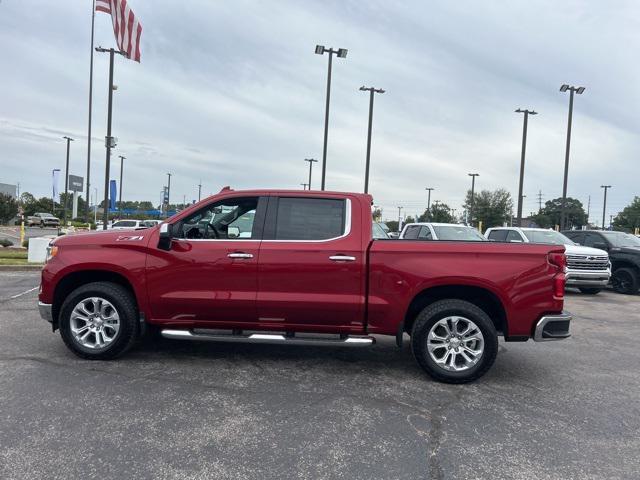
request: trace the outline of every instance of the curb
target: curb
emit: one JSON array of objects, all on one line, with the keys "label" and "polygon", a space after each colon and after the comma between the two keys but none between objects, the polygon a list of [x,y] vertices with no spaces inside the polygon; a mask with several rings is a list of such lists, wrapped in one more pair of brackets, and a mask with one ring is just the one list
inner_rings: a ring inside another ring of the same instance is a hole
[{"label": "curb", "polygon": [[35,271],[42,270],[44,264],[34,264],[32,265],[0,265],[0,272],[25,271]]}]

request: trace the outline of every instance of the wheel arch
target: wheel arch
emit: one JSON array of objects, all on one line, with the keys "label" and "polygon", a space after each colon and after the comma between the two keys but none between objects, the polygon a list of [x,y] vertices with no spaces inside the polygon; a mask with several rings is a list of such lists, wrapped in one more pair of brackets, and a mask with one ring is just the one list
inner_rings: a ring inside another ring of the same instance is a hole
[{"label": "wheel arch", "polygon": [[455,299],[467,301],[474,304],[483,310],[489,316],[498,332],[507,337],[508,333],[507,315],[503,304],[497,295],[491,291],[482,287],[467,285],[446,285],[427,288],[419,292],[412,300],[406,312],[403,323],[403,328],[404,332],[410,333],[417,316],[423,309],[437,301],[447,299]]},{"label": "wheel arch", "polygon": [[117,284],[123,287],[130,292],[139,311],[140,307],[135,290],[131,282],[123,275],[119,273],[107,270],[91,269],[93,270],[82,270],[71,272],[66,275],[57,283],[54,291],[52,309],[53,324],[54,330],[58,327],[58,316],[62,305],[66,297],[74,290],[79,287],[88,283],[97,282],[108,282]]}]

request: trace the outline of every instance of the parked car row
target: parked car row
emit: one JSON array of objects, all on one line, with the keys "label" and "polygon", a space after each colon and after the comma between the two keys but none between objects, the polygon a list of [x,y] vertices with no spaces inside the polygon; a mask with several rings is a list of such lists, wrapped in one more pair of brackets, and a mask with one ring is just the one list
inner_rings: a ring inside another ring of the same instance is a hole
[{"label": "parked car row", "polygon": [[634,235],[620,232],[593,230],[577,230],[558,232],[553,230],[537,228],[499,227],[487,229],[484,236],[473,227],[457,224],[450,224],[422,222],[406,224],[398,235],[399,239],[421,240],[488,241],[511,243],[533,243],[559,245],[564,245],[567,259],[567,286],[578,288],[584,294],[597,294],[611,282],[615,291],[627,294],[636,294],[640,289],[640,238]]}]

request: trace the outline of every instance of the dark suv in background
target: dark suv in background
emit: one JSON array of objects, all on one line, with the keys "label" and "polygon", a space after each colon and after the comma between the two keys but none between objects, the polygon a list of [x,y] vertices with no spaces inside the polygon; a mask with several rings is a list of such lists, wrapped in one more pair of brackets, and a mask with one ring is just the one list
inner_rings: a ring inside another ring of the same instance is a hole
[{"label": "dark suv in background", "polygon": [[640,238],[630,234],[622,232],[591,230],[578,231],[578,230],[561,232],[580,245],[606,250],[612,264],[612,275],[611,279],[614,290],[620,293],[629,294],[636,294],[640,288]]}]

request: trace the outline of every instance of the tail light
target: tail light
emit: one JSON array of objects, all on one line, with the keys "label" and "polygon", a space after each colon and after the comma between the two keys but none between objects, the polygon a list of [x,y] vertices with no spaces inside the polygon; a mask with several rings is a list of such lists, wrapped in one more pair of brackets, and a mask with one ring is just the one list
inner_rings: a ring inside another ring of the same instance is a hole
[{"label": "tail light", "polygon": [[567,268],[567,260],[564,252],[552,252],[548,254],[548,261],[557,268],[558,272],[553,276],[553,293],[555,298],[563,298],[566,281],[565,273]]}]

